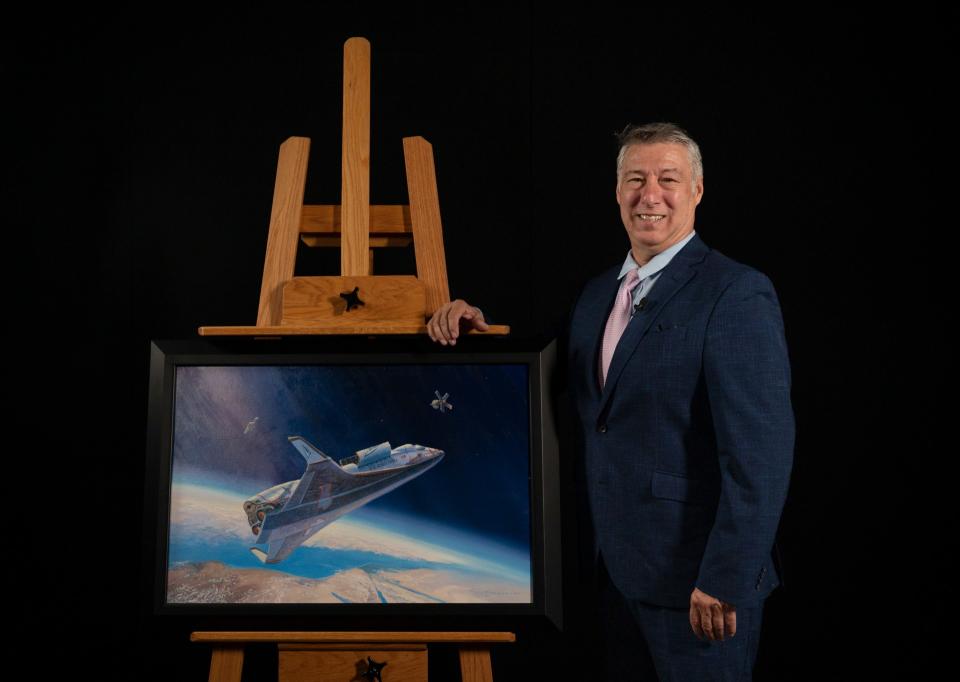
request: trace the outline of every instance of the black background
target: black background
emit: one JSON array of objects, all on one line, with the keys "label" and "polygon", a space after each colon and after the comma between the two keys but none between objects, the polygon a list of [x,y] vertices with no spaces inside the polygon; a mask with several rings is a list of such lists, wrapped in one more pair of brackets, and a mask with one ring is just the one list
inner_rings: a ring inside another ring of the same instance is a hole
[{"label": "black background", "polygon": [[[356,34],[371,39],[373,67],[371,196],[373,203],[405,203],[401,137],[421,134],[434,145],[451,293],[477,303],[521,339],[555,334],[585,279],[623,258],[628,247],[614,199],[615,132],[631,121],[674,120],[699,140],[705,159],[705,192],[696,227],[707,244],[770,275],[781,298],[793,367],[798,436],[793,483],[781,527],[789,584],[770,598],[756,677],[765,680],[850,678],[868,673],[904,673],[931,664],[938,612],[947,608],[949,514],[951,449],[934,434],[949,417],[945,390],[954,365],[946,334],[956,315],[948,304],[955,142],[953,17],[916,5],[888,15],[795,5],[768,12],[610,6],[560,12],[547,5],[515,3],[454,8],[412,4],[377,10],[302,6],[200,13],[160,6],[108,13],[39,13],[3,25],[4,120],[3,182],[9,309],[7,362],[16,378],[7,428],[9,508],[6,549],[26,635],[43,650],[39,666],[90,668],[99,677],[205,679],[209,650],[186,641],[193,624],[153,618],[144,609],[150,578],[141,574],[143,476],[149,339],[194,336],[199,325],[254,323],[278,147],[292,134],[312,138],[306,203],[339,202],[342,41]],[[497,679],[550,679],[590,659],[579,642],[576,568],[567,566],[570,630],[563,635],[542,624],[518,624],[519,642],[495,651]],[[337,253],[302,253],[297,274],[336,274]],[[412,254],[400,252],[378,260],[379,273],[413,272]],[[431,660],[433,680],[455,676],[455,656],[442,650]],[[255,647],[249,669],[270,675],[271,653]]]}]

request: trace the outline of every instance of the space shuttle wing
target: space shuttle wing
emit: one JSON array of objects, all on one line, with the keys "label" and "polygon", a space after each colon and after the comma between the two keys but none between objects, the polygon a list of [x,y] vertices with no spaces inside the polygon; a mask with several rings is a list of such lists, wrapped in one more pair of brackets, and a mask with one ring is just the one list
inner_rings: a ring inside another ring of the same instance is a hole
[{"label": "space shuttle wing", "polygon": [[309,537],[313,533],[309,530],[285,536],[280,541],[268,543],[266,552],[256,546],[249,549],[262,563],[278,563],[287,557]]},{"label": "space shuttle wing", "polygon": [[304,457],[308,464],[304,473],[283,509],[291,509],[319,496],[329,496],[344,485],[352,482],[354,478],[351,474],[344,472],[340,466],[321,451],[300,436],[292,436],[288,438],[291,443]]}]

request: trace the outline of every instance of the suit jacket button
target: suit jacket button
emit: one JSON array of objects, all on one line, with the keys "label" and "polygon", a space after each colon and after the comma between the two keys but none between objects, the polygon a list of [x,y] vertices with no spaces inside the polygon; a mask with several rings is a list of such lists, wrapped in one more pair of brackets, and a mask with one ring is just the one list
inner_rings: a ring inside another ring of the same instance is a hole
[{"label": "suit jacket button", "polygon": [[602,424],[598,427],[598,431],[601,433],[606,433],[607,431],[607,426],[606,424]]}]

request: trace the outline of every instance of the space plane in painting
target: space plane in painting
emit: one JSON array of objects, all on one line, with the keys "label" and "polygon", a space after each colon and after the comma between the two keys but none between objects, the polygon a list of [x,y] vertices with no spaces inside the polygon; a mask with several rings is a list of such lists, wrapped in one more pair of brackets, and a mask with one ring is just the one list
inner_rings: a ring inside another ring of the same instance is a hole
[{"label": "space plane in painting", "polygon": [[300,436],[291,436],[287,438],[308,463],[301,478],[271,487],[247,499],[242,505],[256,540],[250,551],[263,562],[269,564],[280,562],[310,537],[340,517],[388,493],[429,470],[443,458],[444,450],[408,443],[393,449],[388,441],[359,451],[353,455],[336,462]]}]

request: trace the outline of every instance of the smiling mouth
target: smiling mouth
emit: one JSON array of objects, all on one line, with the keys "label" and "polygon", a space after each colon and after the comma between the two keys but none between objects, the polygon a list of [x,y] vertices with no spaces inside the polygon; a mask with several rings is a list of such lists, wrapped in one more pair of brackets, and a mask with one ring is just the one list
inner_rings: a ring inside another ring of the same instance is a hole
[{"label": "smiling mouth", "polygon": [[648,214],[634,214],[639,218],[644,221],[655,222],[659,221],[665,217],[664,215]]}]

